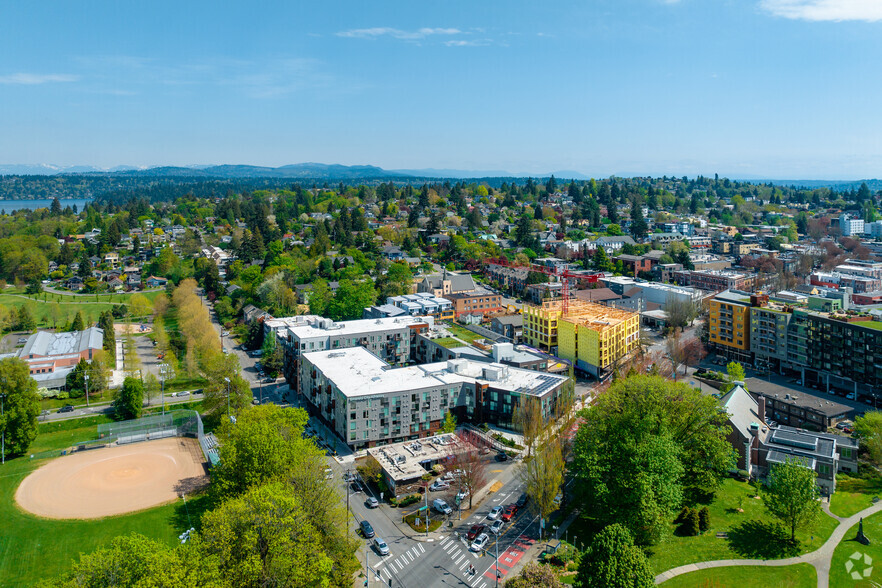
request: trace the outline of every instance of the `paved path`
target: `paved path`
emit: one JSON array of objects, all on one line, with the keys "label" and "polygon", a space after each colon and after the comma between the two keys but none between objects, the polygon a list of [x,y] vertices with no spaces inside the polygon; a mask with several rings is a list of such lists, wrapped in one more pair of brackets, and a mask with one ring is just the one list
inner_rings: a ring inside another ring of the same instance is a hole
[{"label": "paved path", "polygon": [[[832,556],[837,545],[844,539],[846,534],[860,519],[882,511],[882,501],[848,518],[835,517],[840,523],[826,542],[817,550],[800,556],[775,560],[739,559],[701,562],[685,565],[663,572],[655,577],[655,583],[659,584],[676,576],[704,569],[711,568],[735,566],[784,566],[802,563],[808,563],[815,567],[818,579],[817,584],[818,588],[827,588],[829,584],[829,575]],[[827,505],[825,511],[830,510]]]}]

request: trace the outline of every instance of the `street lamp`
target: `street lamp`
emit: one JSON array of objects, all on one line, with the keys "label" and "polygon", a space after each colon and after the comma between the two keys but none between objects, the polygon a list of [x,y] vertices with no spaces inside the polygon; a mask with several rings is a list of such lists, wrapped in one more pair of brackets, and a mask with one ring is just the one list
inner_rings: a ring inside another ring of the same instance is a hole
[{"label": "street lamp", "polygon": [[226,383],[227,399],[227,403],[228,419],[230,416],[230,379],[226,377],[225,376],[224,380]]},{"label": "street lamp", "polygon": [[165,412],[164,382],[172,373],[171,366],[167,363],[159,364],[161,387],[162,413],[163,415]]},{"label": "street lamp", "polygon": [[87,406],[89,406],[89,395],[88,386],[89,378],[89,374],[84,374],[85,389]]}]

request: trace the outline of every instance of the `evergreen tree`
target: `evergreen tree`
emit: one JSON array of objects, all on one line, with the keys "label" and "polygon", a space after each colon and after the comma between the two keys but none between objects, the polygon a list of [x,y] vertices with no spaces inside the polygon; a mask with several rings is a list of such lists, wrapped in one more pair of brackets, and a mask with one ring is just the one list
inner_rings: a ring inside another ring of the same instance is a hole
[{"label": "evergreen tree", "polygon": [[83,317],[81,311],[77,311],[73,322],[71,327],[71,331],[76,332],[85,330],[85,325]]},{"label": "evergreen tree", "polygon": [[630,215],[631,217],[631,221],[630,230],[633,237],[637,240],[642,240],[648,235],[648,225],[643,215],[642,207],[637,197],[633,201]]}]

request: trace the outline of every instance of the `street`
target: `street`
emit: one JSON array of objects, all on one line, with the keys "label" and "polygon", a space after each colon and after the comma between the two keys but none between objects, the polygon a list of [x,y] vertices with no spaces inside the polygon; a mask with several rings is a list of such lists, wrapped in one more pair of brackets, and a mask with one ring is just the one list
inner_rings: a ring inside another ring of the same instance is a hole
[{"label": "street", "polygon": [[[452,527],[447,521],[437,530],[427,534],[414,532],[401,518],[426,504],[419,503],[401,509],[392,507],[381,500],[377,508],[368,508],[366,500],[373,494],[360,483],[347,484],[342,477],[351,467],[328,458],[334,481],[344,501],[348,490],[348,501],[352,516],[352,526],[357,532],[361,520],[368,520],[377,535],[389,545],[390,554],[381,557],[373,545],[373,539],[364,539],[360,555],[361,565],[370,568],[368,586],[421,587],[469,586],[476,588],[495,587],[496,555],[498,547],[500,584],[504,581],[511,568],[520,561],[528,547],[535,542],[538,531],[538,518],[527,508],[518,512],[511,522],[506,523],[498,539],[489,529],[488,512],[494,507],[515,503],[522,491],[522,485],[514,476],[515,462],[497,463],[490,456],[487,467],[488,493],[479,494],[472,510],[464,512],[460,521],[456,511],[449,517]],[[465,536],[473,524],[486,523],[489,540],[483,554],[470,551]],[[456,503],[448,496],[451,492],[429,493],[429,505],[436,498],[445,498],[451,506]],[[474,574],[469,573],[470,563],[476,569]]]}]

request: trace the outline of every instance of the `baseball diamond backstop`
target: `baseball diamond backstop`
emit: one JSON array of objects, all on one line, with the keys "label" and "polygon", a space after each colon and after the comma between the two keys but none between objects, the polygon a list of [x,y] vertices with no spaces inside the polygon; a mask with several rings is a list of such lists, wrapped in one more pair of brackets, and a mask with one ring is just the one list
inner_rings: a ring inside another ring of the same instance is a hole
[{"label": "baseball diamond backstop", "polygon": [[185,437],[195,437],[199,442],[206,460],[213,465],[218,462],[217,443],[213,435],[205,435],[201,418],[198,412],[193,410],[174,410],[163,414],[151,415],[137,419],[100,424],[98,426],[98,441],[107,444],[114,442],[118,445],[178,436]]}]

